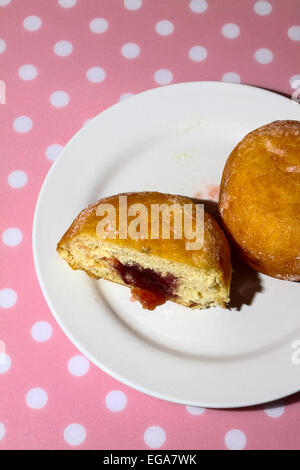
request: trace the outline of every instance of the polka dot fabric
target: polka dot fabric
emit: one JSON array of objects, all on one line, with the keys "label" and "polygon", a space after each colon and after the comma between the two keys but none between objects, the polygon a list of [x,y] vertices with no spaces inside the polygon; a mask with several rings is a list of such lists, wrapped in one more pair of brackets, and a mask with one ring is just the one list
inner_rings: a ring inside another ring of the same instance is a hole
[{"label": "polka dot fabric", "polygon": [[40,291],[33,265],[31,242],[32,219],[39,190],[50,167],[72,135],[94,116],[109,106],[143,90],[176,82],[199,80],[220,80],[245,83],[272,89],[290,96],[300,85],[300,0],[281,1],[227,0],[61,0],[0,0],[0,78],[6,85],[6,104],[0,104],[1,138],[0,180],[1,230],[0,253],[1,262],[0,281],[0,449],[293,449],[300,448],[299,422],[300,418],[299,395],[264,406],[240,410],[213,410],[167,403],[130,389],[99,370],[77,351],[55,322]]}]

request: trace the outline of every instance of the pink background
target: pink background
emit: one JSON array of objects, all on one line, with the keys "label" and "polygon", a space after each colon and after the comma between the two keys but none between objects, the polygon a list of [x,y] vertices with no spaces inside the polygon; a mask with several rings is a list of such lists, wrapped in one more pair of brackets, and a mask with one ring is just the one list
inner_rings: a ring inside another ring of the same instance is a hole
[{"label": "pink background", "polygon": [[[118,449],[141,449],[153,447],[169,449],[222,449],[229,448],[264,449],[300,449],[300,395],[269,405],[234,411],[192,409],[158,400],[135,391],[114,380],[83,358],[54,321],[40,290],[33,265],[31,242],[31,232],[34,209],[41,185],[54,159],[73,134],[89,119],[116,102],[126,93],[136,93],[165,83],[198,80],[222,80],[227,73],[234,72],[235,81],[269,88],[291,96],[293,79],[300,78],[300,0],[272,0],[265,2],[250,0],[22,0],[0,0],[0,79],[6,83],[6,104],[0,104],[1,161],[0,186],[1,191],[0,246],[0,338],[7,355],[0,362],[0,448],[7,449]],[[68,94],[51,94],[61,90]],[[127,42],[138,45],[123,47]],[[104,20],[91,22],[96,17]],[[156,73],[162,69],[170,71]]]}]

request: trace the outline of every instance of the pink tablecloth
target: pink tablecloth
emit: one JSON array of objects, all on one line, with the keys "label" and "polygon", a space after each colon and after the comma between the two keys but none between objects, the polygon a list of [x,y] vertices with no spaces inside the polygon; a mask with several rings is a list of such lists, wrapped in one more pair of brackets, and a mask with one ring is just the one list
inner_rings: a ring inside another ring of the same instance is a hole
[{"label": "pink tablecloth", "polygon": [[6,105],[4,101],[3,82],[0,87],[1,144],[0,295],[0,347],[7,352],[0,364],[0,448],[7,449],[70,449],[141,449],[153,448],[172,449],[259,449],[300,448],[299,420],[300,412],[299,395],[269,406],[235,411],[206,410],[171,404],[139,393],[114,380],[93,365],[76,350],[55,322],[40,291],[33,265],[31,245],[31,231],[34,208],[41,185],[53,161],[70,138],[88,120],[112,104],[140,91],[169,83],[197,80],[226,80],[261,86],[291,95],[300,75],[300,0],[124,0],[0,0],[0,78],[6,85]]}]

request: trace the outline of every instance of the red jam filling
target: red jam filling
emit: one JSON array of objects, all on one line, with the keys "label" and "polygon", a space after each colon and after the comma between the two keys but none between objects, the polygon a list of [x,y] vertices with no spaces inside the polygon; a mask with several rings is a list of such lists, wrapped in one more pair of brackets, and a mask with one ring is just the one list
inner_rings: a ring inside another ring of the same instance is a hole
[{"label": "red jam filling", "polygon": [[172,299],[176,296],[175,292],[177,285],[177,280],[172,274],[162,275],[148,268],[142,268],[140,265],[136,264],[127,265],[122,263],[115,258],[112,263],[114,268],[120,275],[124,283],[131,287],[132,296],[137,300],[139,300],[143,307],[152,311],[157,306],[165,303],[168,299]]}]

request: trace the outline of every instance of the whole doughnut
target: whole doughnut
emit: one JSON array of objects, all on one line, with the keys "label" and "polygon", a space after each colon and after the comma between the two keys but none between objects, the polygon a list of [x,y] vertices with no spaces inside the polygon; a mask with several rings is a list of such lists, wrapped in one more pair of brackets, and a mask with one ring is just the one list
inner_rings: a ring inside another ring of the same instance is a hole
[{"label": "whole doughnut", "polygon": [[219,209],[225,229],[244,260],[257,271],[274,277],[291,281],[300,281],[300,121],[274,121],[247,134],[234,149],[227,160],[222,177],[219,202]]}]

